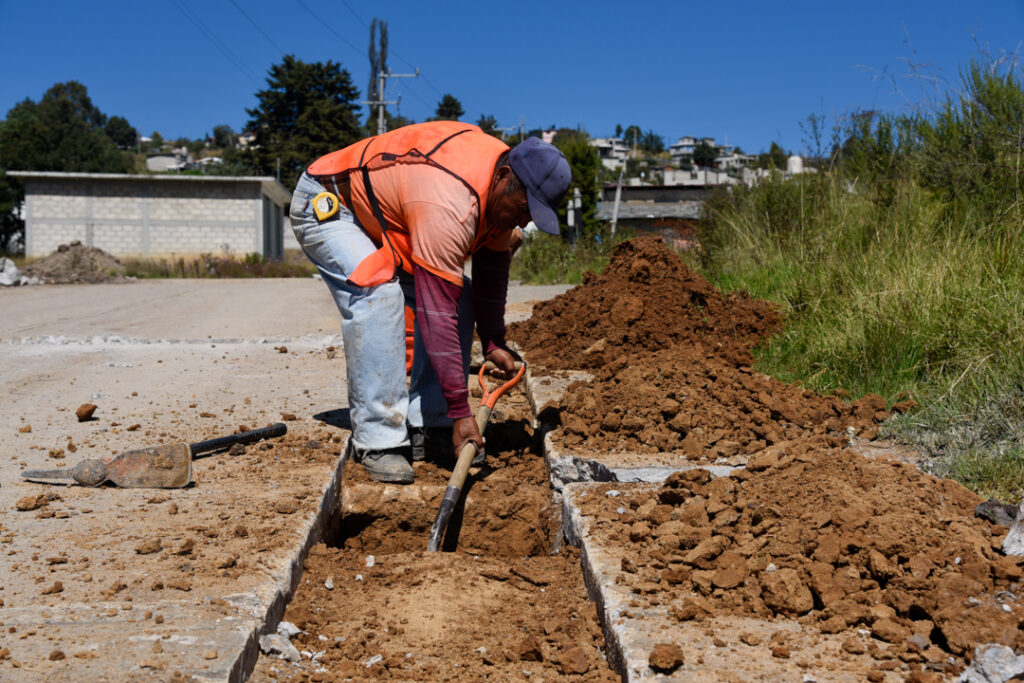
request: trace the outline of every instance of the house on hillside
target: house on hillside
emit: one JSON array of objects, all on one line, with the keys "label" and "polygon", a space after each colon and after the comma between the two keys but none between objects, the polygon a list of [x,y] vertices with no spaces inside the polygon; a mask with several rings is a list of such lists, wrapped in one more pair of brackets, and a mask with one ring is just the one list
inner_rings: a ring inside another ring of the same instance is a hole
[{"label": "house on hillside", "polygon": [[257,254],[270,258],[282,258],[285,249],[299,249],[286,218],[291,193],[273,177],[230,177],[187,175],[139,175],[11,171],[7,172],[24,184],[25,254],[30,257],[48,255],[60,245],[77,240],[117,256],[178,257],[208,253]]},{"label": "house on hillside", "polygon": [[625,142],[619,138],[594,138],[590,140],[590,145],[596,148],[599,157],[603,166],[611,170],[615,169],[622,165],[627,158],[629,150]]}]

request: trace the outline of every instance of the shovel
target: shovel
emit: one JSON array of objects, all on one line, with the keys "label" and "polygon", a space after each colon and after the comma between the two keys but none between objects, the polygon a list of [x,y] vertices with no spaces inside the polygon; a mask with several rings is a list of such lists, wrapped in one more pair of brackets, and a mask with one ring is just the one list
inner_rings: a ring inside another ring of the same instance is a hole
[{"label": "shovel", "polygon": [[[438,551],[448,525],[449,520],[460,495],[472,462],[477,452],[476,443],[470,442],[462,447],[443,497],[439,511],[431,529],[427,547],[427,551]],[[480,405],[475,416],[478,428],[482,436],[498,398],[518,383],[526,371],[525,362],[516,361],[517,373],[509,380],[492,392],[488,391],[484,380],[485,370],[494,369],[494,365],[488,362],[481,367],[478,378],[483,394]]]},{"label": "shovel", "polygon": [[39,482],[70,485],[74,484],[95,487],[109,481],[120,487],[131,488],[179,488],[187,486],[191,481],[191,466],[193,457],[239,444],[249,443],[286,434],[287,428],[284,423],[276,423],[270,426],[204,441],[189,445],[182,443],[170,444],[129,451],[105,458],[85,460],[70,468],[42,470],[27,470],[20,473],[23,479]]}]

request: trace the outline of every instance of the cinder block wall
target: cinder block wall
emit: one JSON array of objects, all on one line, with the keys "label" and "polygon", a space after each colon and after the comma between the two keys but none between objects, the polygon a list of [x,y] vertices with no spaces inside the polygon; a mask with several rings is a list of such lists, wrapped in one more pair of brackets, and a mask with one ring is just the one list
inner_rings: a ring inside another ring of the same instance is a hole
[{"label": "cinder block wall", "polygon": [[[263,217],[261,187],[258,181],[212,182],[142,179],[26,179],[26,218],[29,225],[26,248],[27,256],[41,256],[51,253],[60,245],[76,240],[118,256],[139,256],[194,255],[202,253],[263,253]],[[286,249],[294,243],[286,216],[284,221]]]}]

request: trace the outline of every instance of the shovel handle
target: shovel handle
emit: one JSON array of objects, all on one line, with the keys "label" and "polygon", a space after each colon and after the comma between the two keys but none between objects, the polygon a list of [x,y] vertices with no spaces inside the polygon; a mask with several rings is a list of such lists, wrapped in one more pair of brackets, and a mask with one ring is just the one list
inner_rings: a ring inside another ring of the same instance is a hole
[{"label": "shovel handle", "polygon": [[285,423],[276,423],[266,427],[199,442],[191,445],[190,449],[193,456],[203,453],[212,452],[238,444],[250,443],[283,435],[288,431]]},{"label": "shovel handle", "polygon": [[[470,441],[462,447],[443,497],[429,536],[427,550],[431,552],[438,551],[452,513],[458,501],[472,462],[477,452],[476,444]],[[497,399],[520,381],[526,369],[525,363],[516,361],[517,374],[493,391],[489,391],[484,381],[485,372],[495,367],[491,362],[485,363],[480,369],[479,380],[483,395],[482,400],[475,417],[479,431],[483,433],[491,415]]]}]

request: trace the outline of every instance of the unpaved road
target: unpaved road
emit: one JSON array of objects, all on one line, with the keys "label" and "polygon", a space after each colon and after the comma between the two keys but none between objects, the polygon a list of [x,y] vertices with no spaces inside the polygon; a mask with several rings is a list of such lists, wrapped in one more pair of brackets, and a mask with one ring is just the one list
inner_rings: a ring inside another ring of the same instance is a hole
[{"label": "unpaved road", "polygon": [[[6,404],[0,414],[0,598],[0,680],[150,680],[179,673],[207,678],[224,677],[241,665],[235,658],[270,605],[277,605],[294,569],[293,563],[335,473],[344,431],[345,387],[337,312],[321,281],[309,280],[169,281],[8,289],[0,291],[0,392]],[[264,449],[252,446],[241,456],[217,455],[196,461],[192,488],[164,492],[107,488],[53,488],[20,481],[19,470],[75,464],[79,460],[159,443],[196,441],[284,419],[290,433]],[[99,406],[92,421],[78,422],[74,410],[87,401]],[[515,290],[513,302],[531,298],[530,290]],[[521,302],[509,308],[529,311]],[[50,492],[60,498],[38,500]]]}]

